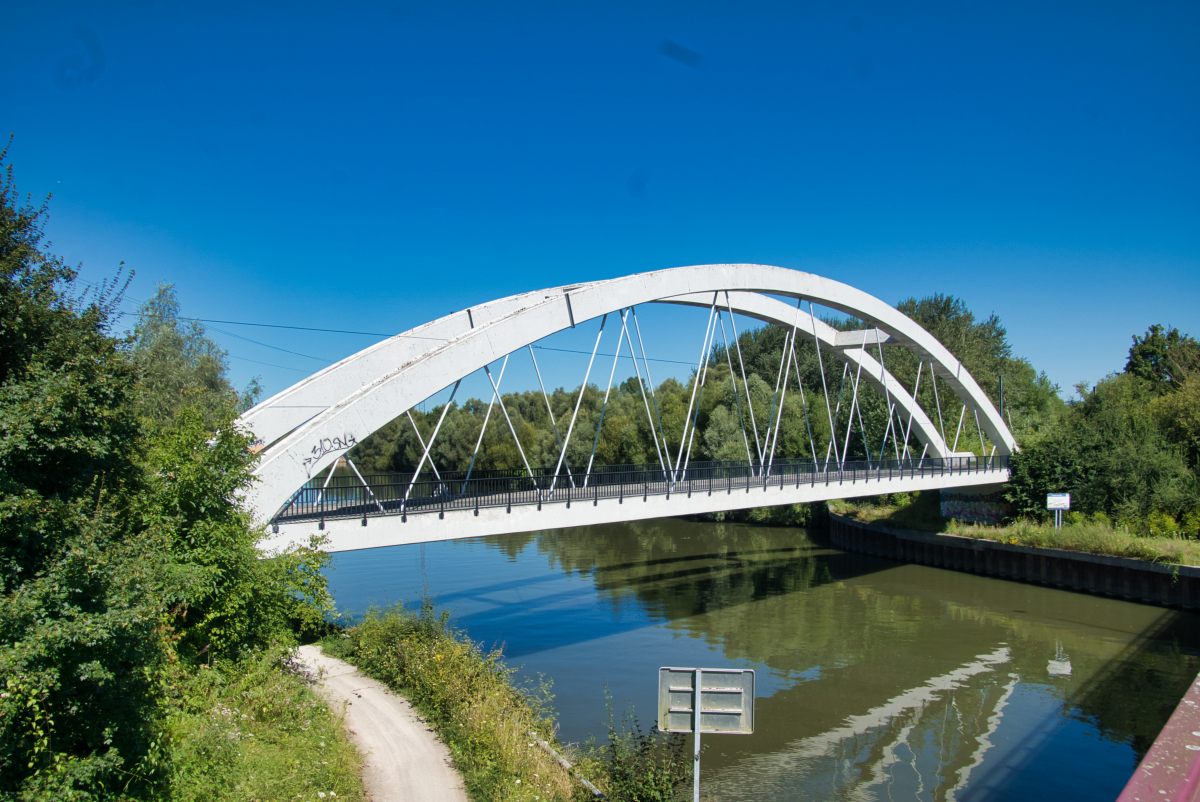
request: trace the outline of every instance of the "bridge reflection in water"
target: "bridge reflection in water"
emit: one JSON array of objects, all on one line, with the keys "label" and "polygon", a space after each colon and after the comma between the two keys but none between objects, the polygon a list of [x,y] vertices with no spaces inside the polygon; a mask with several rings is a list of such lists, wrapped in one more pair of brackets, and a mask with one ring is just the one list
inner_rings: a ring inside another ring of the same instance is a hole
[{"label": "bridge reflection in water", "polygon": [[840,552],[797,530],[671,519],[494,537],[336,555],[332,582],[340,604],[353,609],[413,596],[425,579],[474,639],[505,643],[512,662],[528,677],[552,676],[563,737],[573,741],[604,733],[603,685],[608,684],[618,705],[631,698],[644,713],[654,710],[654,672],[660,664],[730,665],[760,670],[755,735],[714,740],[707,755],[705,792],[720,800],[940,799],[1114,799],[1200,667],[1200,620],[1193,614]]}]

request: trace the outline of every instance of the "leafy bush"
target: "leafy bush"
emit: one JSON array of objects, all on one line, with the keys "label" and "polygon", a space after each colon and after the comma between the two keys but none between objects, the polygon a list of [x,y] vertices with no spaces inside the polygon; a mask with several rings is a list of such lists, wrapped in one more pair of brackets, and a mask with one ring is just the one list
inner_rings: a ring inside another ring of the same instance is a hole
[{"label": "leafy bush", "polygon": [[1102,512],[1137,529],[1145,528],[1137,523],[1158,512],[1175,518],[1200,506],[1200,489],[1190,439],[1177,433],[1188,429],[1186,415],[1192,412],[1180,391],[1172,391],[1169,384],[1161,386],[1129,373],[1107,377],[1090,390],[1081,387],[1082,400],[1071,407],[1052,435],[1042,438],[1011,457],[1012,475],[1006,495],[1018,516],[1042,516],[1047,492],[1070,492],[1073,508],[1089,514]]}]

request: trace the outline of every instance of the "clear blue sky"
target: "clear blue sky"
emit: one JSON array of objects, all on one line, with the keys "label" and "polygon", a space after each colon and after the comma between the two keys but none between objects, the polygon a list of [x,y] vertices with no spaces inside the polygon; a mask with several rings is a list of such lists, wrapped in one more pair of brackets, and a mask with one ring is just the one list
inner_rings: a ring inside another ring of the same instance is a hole
[{"label": "clear blue sky", "polygon": [[[792,266],[848,282],[891,302],[941,291],[960,296],[980,315],[1000,314],[1016,350],[1066,388],[1122,368],[1131,335],[1158,321],[1200,335],[1200,8],[1196,2],[1054,3],[441,3],[263,4],[251,2],[57,2],[7,3],[0,28],[0,132],[16,134],[10,156],[22,191],[54,194],[49,231],[54,249],[94,279],[111,274],[122,259],[138,273],[129,295],[145,299],[159,281],[176,283],[185,312],[199,317],[391,333],[475,303],[522,290],[686,264],[740,261]],[[325,363],[214,333],[231,354],[238,383],[258,374],[272,393]],[[327,361],[369,345],[372,338],[221,326],[226,331]],[[678,338],[669,313],[651,323],[656,355],[694,360],[701,332]]]}]

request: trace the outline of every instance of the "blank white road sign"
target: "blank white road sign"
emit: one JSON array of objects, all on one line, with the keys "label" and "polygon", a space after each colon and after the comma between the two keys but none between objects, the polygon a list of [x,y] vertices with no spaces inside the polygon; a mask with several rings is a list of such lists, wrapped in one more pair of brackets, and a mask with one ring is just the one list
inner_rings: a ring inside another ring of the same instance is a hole
[{"label": "blank white road sign", "polygon": [[754,669],[709,669],[674,667],[662,667],[659,673],[658,714],[659,730],[666,732],[690,733],[696,731],[696,687],[700,687],[699,714],[699,733],[749,734],[753,732],[754,696]]}]

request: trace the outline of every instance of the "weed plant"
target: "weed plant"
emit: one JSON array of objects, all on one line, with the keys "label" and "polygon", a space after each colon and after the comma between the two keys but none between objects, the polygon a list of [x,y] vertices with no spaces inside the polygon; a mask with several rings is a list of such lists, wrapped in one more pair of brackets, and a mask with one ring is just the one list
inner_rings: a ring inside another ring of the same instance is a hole
[{"label": "weed plant", "polygon": [[360,776],[361,758],[344,733],[341,716],[330,711],[284,647],[252,651],[239,660],[220,660],[190,668],[177,664],[168,672],[167,713],[163,725],[171,756],[169,770],[170,798],[179,802],[358,802],[364,798]]},{"label": "weed plant", "polygon": [[1200,565],[1200,541],[1176,533],[1163,535],[1136,535],[1120,524],[1116,526],[1105,520],[1086,520],[1066,523],[1057,531],[1052,524],[1022,519],[1003,527],[984,526],[954,521],[948,522],[945,531],[950,534],[1022,545],[1066,550],[1100,555],[1131,558],[1173,564]]},{"label": "weed plant", "polygon": [[606,775],[608,795],[613,799],[629,802],[671,802],[685,785],[689,785],[692,778],[692,757],[686,751],[687,742],[683,735],[661,733],[656,726],[646,733],[631,708],[627,708],[618,724],[614,716],[611,695],[608,700],[608,745],[604,750],[602,766]]}]

